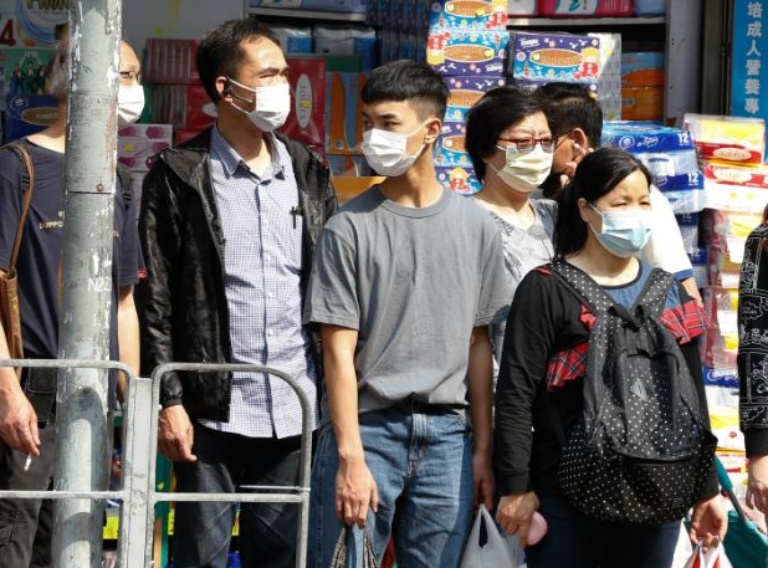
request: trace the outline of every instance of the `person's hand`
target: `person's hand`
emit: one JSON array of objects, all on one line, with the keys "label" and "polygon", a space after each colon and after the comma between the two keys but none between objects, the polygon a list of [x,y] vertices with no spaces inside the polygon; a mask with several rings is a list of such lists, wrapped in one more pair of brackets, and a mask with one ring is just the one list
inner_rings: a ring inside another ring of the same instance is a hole
[{"label": "person's hand", "polygon": [[561,187],[565,187],[573,179],[578,165],[586,156],[594,151],[594,149],[589,147],[586,148],[582,147],[578,144],[574,143],[573,146],[574,155],[572,160],[566,162],[564,169],[560,177]]},{"label": "person's hand", "polygon": [[768,455],[754,457],[749,460],[748,481],[746,500],[747,505],[751,508],[755,508],[763,513],[768,514]]},{"label": "person's hand", "polygon": [[162,409],[160,413],[158,436],[159,448],[162,454],[172,461],[177,462],[196,462],[197,458],[192,452],[194,437],[193,427],[186,411],[182,405],[174,405]]},{"label": "person's hand", "polygon": [[519,542],[522,547],[528,546],[528,534],[533,514],[539,507],[540,501],[534,492],[509,495],[502,497],[499,503],[496,515],[496,520],[502,528],[510,535],[519,534]]},{"label": "person's hand", "polygon": [[705,547],[709,547],[715,544],[717,538],[721,543],[725,537],[727,531],[728,525],[727,515],[722,501],[722,497],[718,494],[711,498],[697,503],[694,507],[691,519],[691,527],[689,535],[690,539],[695,542],[703,541]]},{"label": "person's hand", "polygon": [[690,277],[680,281],[685,290],[691,298],[697,303],[699,307],[704,308],[703,300],[700,294],[695,278]]},{"label": "person's hand", "polygon": [[15,376],[8,378],[3,378],[3,382],[0,386],[0,436],[7,445],[14,450],[39,457],[41,444],[39,436],[37,417],[34,409],[25,395]]},{"label": "person's hand", "polygon": [[490,451],[475,450],[473,456],[474,501],[476,507],[483,503],[488,511],[492,511],[495,484],[491,462]]},{"label": "person's hand", "polygon": [[377,484],[365,462],[363,457],[341,461],[336,476],[336,513],[339,520],[348,526],[356,524],[361,527],[365,526],[367,516],[369,508],[377,513],[379,502]]}]

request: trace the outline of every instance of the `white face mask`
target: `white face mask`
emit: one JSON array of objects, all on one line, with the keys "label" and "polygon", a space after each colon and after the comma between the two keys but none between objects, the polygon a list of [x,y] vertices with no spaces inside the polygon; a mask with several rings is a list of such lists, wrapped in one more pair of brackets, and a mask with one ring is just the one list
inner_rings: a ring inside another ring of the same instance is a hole
[{"label": "white face mask", "polygon": [[423,124],[407,134],[394,132],[373,128],[364,132],[362,148],[365,157],[369,165],[380,175],[391,177],[397,177],[406,172],[418,158],[426,145],[424,142],[414,155],[407,155],[407,146],[409,137],[422,128]]},{"label": "white face mask", "polygon": [[506,164],[500,171],[492,163],[488,164],[507,185],[520,192],[527,194],[532,192],[542,184],[550,174],[553,158],[553,153],[544,151],[538,142],[530,153],[520,153],[514,146],[506,147],[496,146],[501,151],[506,152]]},{"label": "white face mask", "polygon": [[233,97],[254,105],[253,110],[247,112],[233,103],[234,107],[244,113],[257,128],[264,132],[271,132],[284,125],[290,113],[291,105],[290,87],[288,83],[280,83],[252,88],[246,86],[232,79],[227,80],[237,86],[254,94],[254,100],[247,99],[231,93]]},{"label": "white face mask", "polygon": [[144,109],[145,101],[144,88],[140,85],[134,85],[126,86],[120,85],[118,88],[117,106],[118,124],[118,129],[122,129],[137,121]]}]

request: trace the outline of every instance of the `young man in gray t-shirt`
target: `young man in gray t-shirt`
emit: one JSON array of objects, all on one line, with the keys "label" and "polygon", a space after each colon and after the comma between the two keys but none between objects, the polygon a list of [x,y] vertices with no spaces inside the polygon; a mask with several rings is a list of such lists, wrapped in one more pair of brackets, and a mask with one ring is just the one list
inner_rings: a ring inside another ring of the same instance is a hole
[{"label": "young man in gray t-shirt", "polygon": [[[436,179],[432,150],[440,133],[448,94],[441,77],[424,64],[399,60],[375,69],[363,90],[364,153],[372,168],[388,179],[351,202],[326,225],[318,244],[304,315],[305,321],[321,324],[325,371],[324,411],[313,473],[308,567],[328,568],[343,524],[369,528],[377,559],[381,558],[392,535],[399,561],[408,566],[458,567],[476,501],[492,505],[491,439],[492,368],[488,324],[503,318],[511,297],[498,231],[485,211],[461,196],[445,191]],[[352,566],[362,566],[362,532],[358,529],[348,541]]]}]

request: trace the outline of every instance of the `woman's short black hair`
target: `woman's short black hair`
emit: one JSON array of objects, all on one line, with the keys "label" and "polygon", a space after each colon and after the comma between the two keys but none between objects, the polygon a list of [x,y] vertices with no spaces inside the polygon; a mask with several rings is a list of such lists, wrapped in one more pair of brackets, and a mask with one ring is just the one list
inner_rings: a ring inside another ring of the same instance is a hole
[{"label": "woman's short black hair", "polygon": [[586,156],[578,166],[572,182],[564,188],[560,201],[554,235],[554,249],[556,258],[562,258],[579,251],[584,247],[588,234],[588,226],[581,218],[577,201],[582,198],[592,204],[611,191],[628,176],[637,171],[642,172],[650,188],[652,177],[647,168],[636,158],[623,150],[614,148],[602,148]]},{"label": "woman's short black hair", "polygon": [[254,41],[260,38],[265,37],[279,46],[279,40],[272,30],[252,15],[247,18],[229,21],[211,30],[205,35],[197,49],[196,60],[201,83],[212,101],[216,102],[221,98],[216,88],[216,79],[221,76],[236,77],[238,68],[245,58],[245,53],[241,46],[244,41]]},{"label": "woman's short black hair", "polygon": [[493,89],[487,92],[470,110],[467,117],[465,141],[465,147],[472,161],[475,173],[480,180],[485,180],[486,166],[484,159],[489,157],[495,152],[499,137],[503,131],[536,113],[543,112],[543,105],[532,93],[514,86],[506,86]]},{"label": "woman's short black hair", "polygon": [[431,115],[443,120],[446,111],[449,91],[442,77],[427,64],[408,60],[396,60],[383,65],[373,70],[363,88],[361,96],[363,102],[367,105],[387,101],[407,101],[412,104],[421,119],[426,119]]}]

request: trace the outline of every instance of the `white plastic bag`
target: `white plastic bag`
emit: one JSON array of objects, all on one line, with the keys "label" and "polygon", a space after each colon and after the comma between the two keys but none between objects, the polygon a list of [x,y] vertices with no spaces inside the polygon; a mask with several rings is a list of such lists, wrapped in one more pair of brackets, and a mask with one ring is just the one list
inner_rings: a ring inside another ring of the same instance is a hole
[{"label": "white plastic bag", "polygon": [[702,542],[693,547],[693,553],[686,564],[684,568],[734,568],[727,557],[724,548],[720,542],[716,544],[705,551]]},{"label": "white plastic bag", "polygon": [[[481,504],[462,557],[460,568],[517,568],[517,563],[512,558],[507,544],[501,535],[493,519],[485,507]],[[484,525],[487,539],[481,546],[482,529]]]}]

